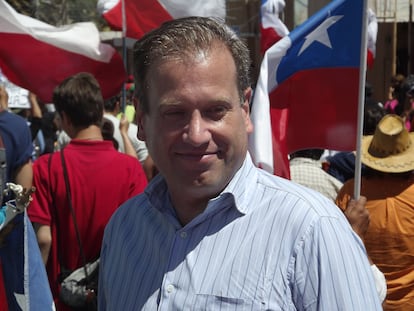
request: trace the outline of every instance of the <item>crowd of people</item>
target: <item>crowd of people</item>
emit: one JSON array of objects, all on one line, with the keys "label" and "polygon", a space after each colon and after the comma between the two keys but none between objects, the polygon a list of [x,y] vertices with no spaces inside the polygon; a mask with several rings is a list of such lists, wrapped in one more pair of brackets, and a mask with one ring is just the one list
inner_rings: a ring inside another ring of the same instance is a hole
[{"label": "crowd of people", "polygon": [[[7,151],[7,180],[16,182],[26,188],[36,187],[27,213],[35,232],[57,310],[74,310],[59,299],[62,272],[75,269],[100,257],[98,303],[98,310],[358,310],[414,311],[414,82],[400,75],[391,78],[390,97],[381,104],[367,96],[364,112],[364,127],[361,148],[361,197],[354,198],[355,152],[338,152],[324,159],[322,149],[299,150],[290,155],[291,180],[274,176],[254,166],[247,148],[248,135],[254,130],[249,111],[253,91],[249,73],[251,66],[249,52],[243,41],[226,25],[210,18],[188,17],[167,22],[138,40],[133,48],[134,74],[135,118],[128,120],[119,114],[122,110],[119,96],[104,100],[99,84],[90,73],[81,73],[68,77],[55,88],[53,95],[54,110],[46,110],[33,93],[29,94],[30,109],[13,113],[7,110],[7,92],[0,86],[0,132]],[[1,248],[7,245],[7,237],[0,236]]]}]

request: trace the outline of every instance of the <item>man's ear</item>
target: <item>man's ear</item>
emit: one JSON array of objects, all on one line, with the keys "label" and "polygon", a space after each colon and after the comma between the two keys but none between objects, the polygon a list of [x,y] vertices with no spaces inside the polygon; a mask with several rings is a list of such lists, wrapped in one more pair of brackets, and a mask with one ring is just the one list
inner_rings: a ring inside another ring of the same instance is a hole
[{"label": "man's ear", "polygon": [[65,112],[63,111],[62,110],[59,114],[62,126],[65,124],[66,125],[68,124],[69,120]]},{"label": "man's ear", "polygon": [[253,130],[253,124],[250,118],[250,104],[252,97],[252,90],[249,86],[244,92],[244,101],[242,107],[243,111],[244,109],[244,114],[246,129],[248,133],[251,133]]},{"label": "man's ear", "polygon": [[145,141],[146,136],[145,138],[144,123],[144,114],[140,108],[139,109],[139,105],[137,105],[136,108],[136,122],[138,130],[137,133],[137,138],[143,141]]},{"label": "man's ear", "polygon": [[73,130],[72,122],[71,120],[64,111],[61,111],[59,114],[60,117],[61,127],[69,136],[69,137],[73,138],[74,133]]}]

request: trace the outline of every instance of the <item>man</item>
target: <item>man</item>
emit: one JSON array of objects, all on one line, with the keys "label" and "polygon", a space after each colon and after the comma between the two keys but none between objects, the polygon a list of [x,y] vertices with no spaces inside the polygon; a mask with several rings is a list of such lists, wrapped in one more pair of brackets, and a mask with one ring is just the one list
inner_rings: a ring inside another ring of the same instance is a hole
[{"label": "man", "polygon": [[[91,74],[80,73],[66,79],[54,89],[53,100],[58,114],[60,115],[63,129],[72,138],[64,150],[64,158],[66,163],[71,193],[71,199],[86,262],[90,262],[99,256],[104,227],[115,210],[127,199],[143,191],[147,183],[145,175],[137,159],[114,150],[112,141],[104,141],[100,128],[103,116],[103,100],[99,84]],[[76,234],[75,226],[68,203],[68,196],[63,174],[60,152],[56,152],[52,156],[44,155],[34,162],[34,183],[36,190],[29,210],[29,216],[35,227],[40,248],[48,272],[49,280],[58,310],[66,309],[58,299],[58,278],[61,268],[73,270],[84,264]]]},{"label": "man", "polygon": [[[383,310],[390,311],[414,310],[414,243],[413,239],[414,221],[414,133],[409,133],[405,127],[403,119],[396,115],[388,114],[380,121],[374,134],[364,136],[361,146],[361,161],[368,168],[366,175],[361,178],[361,195],[367,198],[366,207],[370,213],[370,223],[367,231],[363,236],[367,251],[372,261],[385,275],[388,290]],[[352,194],[354,185],[354,178],[345,183],[338,194],[337,203],[344,210]]]},{"label": "man", "polygon": [[33,152],[33,148],[30,130],[25,119],[12,113],[8,112],[8,95],[6,89],[2,86],[0,86],[0,130],[6,150],[7,160],[7,169],[6,180],[11,181],[22,186],[26,189],[30,189],[32,185],[32,179],[33,177],[31,156]]},{"label": "man", "polygon": [[135,84],[138,105],[137,113],[140,138],[146,141],[148,149],[160,173],[151,182],[143,195],[134,197],[118,210],[107,226],[101,253],[100,286],[98,305],[100,310],[306,310],[381,310],[368,261],[361,241],[353,232],[341,211],[330,201],[316,192],[269,174],[255,167],[247,151],[247,139],[253,128],[249,115],[249,101],[252,93],[248,72],[250,67],[249,52],[245,45],[228,27],[209,18],[192,17],[170,21],[144,37],[134,46]]},{"label": "man", "polygon": [[[18,215],[0,231],[0,298],[4,293],[5,299],[0,299],[0,310],[19,310],[28,306],[32,309],[53,310],[49,285],[39,251],[35,242],[35,248],[30,243],[34,235],[33,229],[29,222],[26,212]],[[32,161],[33,146],[30,129],[25,119],[8,111],[8,93],[4,87],[0,85],[0,133],[6,153],[6,174],[0,178],[2,192],[6,182],[11,182],[21,186],[26,194],[30,195],[31,191],[33,178]],[[14,196],[0,195],[3,200],[2,204],[12,199],[19,199]],[[10,191],[10,195],[14,193]]]},{"label": "man", "polygon": [[324,151],[323,149],[306,149],[302,150],[299,150],[291,154],[289,163],[290,167],[291,180],[295,182],[315,190],[321,193],[333,201],[335,201],[338,192],[343,184],[337,179],[329,174],[322,168],[322,164],[320,159]]}]

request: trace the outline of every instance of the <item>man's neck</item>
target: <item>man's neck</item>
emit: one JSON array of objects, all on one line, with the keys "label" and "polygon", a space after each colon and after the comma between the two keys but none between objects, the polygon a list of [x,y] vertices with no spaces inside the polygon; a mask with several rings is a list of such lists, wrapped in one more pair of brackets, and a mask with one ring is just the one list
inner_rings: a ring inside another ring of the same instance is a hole
[{"label": "man's neck", "polygon": [[71,138],[75,139],[82,140],[92,140],[101,141],[103,140],[103,136],[102,135],[101,130],[98,126],[94,125],[92,125],[87,128],[82,129],[74,133],[76,134]]},{"label": "man's neck", "polygon": [[191,198],[180,193],[180,195],[175,195],[172,193],[170,188],[170,194],[171,200],[173,205],[178,219],[183,226],[187,224],[200,214],[205,210],[208,204],[208,199],[195,198],[195,197]]}]

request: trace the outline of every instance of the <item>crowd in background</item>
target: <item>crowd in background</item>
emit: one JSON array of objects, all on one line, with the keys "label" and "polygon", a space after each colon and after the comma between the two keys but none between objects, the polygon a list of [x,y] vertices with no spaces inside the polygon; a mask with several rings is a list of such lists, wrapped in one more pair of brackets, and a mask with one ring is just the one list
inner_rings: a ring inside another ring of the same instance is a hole
[{"label": "crowd in background", "polygon": [[[366,207],[369,213],[369,217],[364,213],[364,228],[357,232],[365,244],[371,261],[385,276],[387,283],[387,290],[384,306],[384,310],[414,310],[414,244],[412,240],[414,229],[414,170],[413,135],[407,132],[414,132],[414,76],[405,77],[399,74],[392,77],[388,97],[382,101],[372,98],[373,90],[367,84],[364,114],[364,141],[361,195],[367,198]],[[106,100],[103,106],[103,117],[94,123],[98,130],[84,137],[77,132],[66,133],[62,124],[62,117],[58,111],[65,113],[66,128],[76,131],[69,125],[76,120],[76,116],[67,117],[65,108],[57,108],[52,104],[39,103],[35,94],[29,92],[30,109],[9,110],[14,114],[18,114],[25,119],[30,130],[33,150],[30,158],[35,166],[40,157],[66,148],[74,137],[85,141],[94,140],[98,137],[111,142],[111,148],[134,158],[145,173],[145,181],[141,180],[141,186],[124,196],[125,201],[134,194],[142,192],[146,184],[158,173],[144,142],[138,139],[139,129],[135,123],[135,111],[132,101],[133,85],[129,85],[124,108],[120,96]],[[324,150],[300,150],[290,155],[292,180],[323,194],[345,211],[353,195],[355,164],[355,152],[336,152],[327,157],[322,157]],[[35,180],[41,181],[47,171],[48,162],[43,156],[42,169],[35,169]],[[42,253],[46,264],[50,247],[45,251],[44,244],[40,242]],[[42,228],[43,218],[35,216],[31,219]],[[72,259],[72,268],[79,264],[79,259]],[[82,150],[87,153],[88,148],[97,148],[86,144]],[[98,237],[102,240],[103,226]],[[122,110],[127,111],[128,118],[122,114]],[[398,136],[397,146],[392,140]],[[55,266],[60,263],[55,257]],[[80,156],[73,152],[72,157]],[[95,249],[93,256],[98,256]],[[39,226],[35,229],[39,234]],[[109,219],[109,213],[104,221]]]}]

